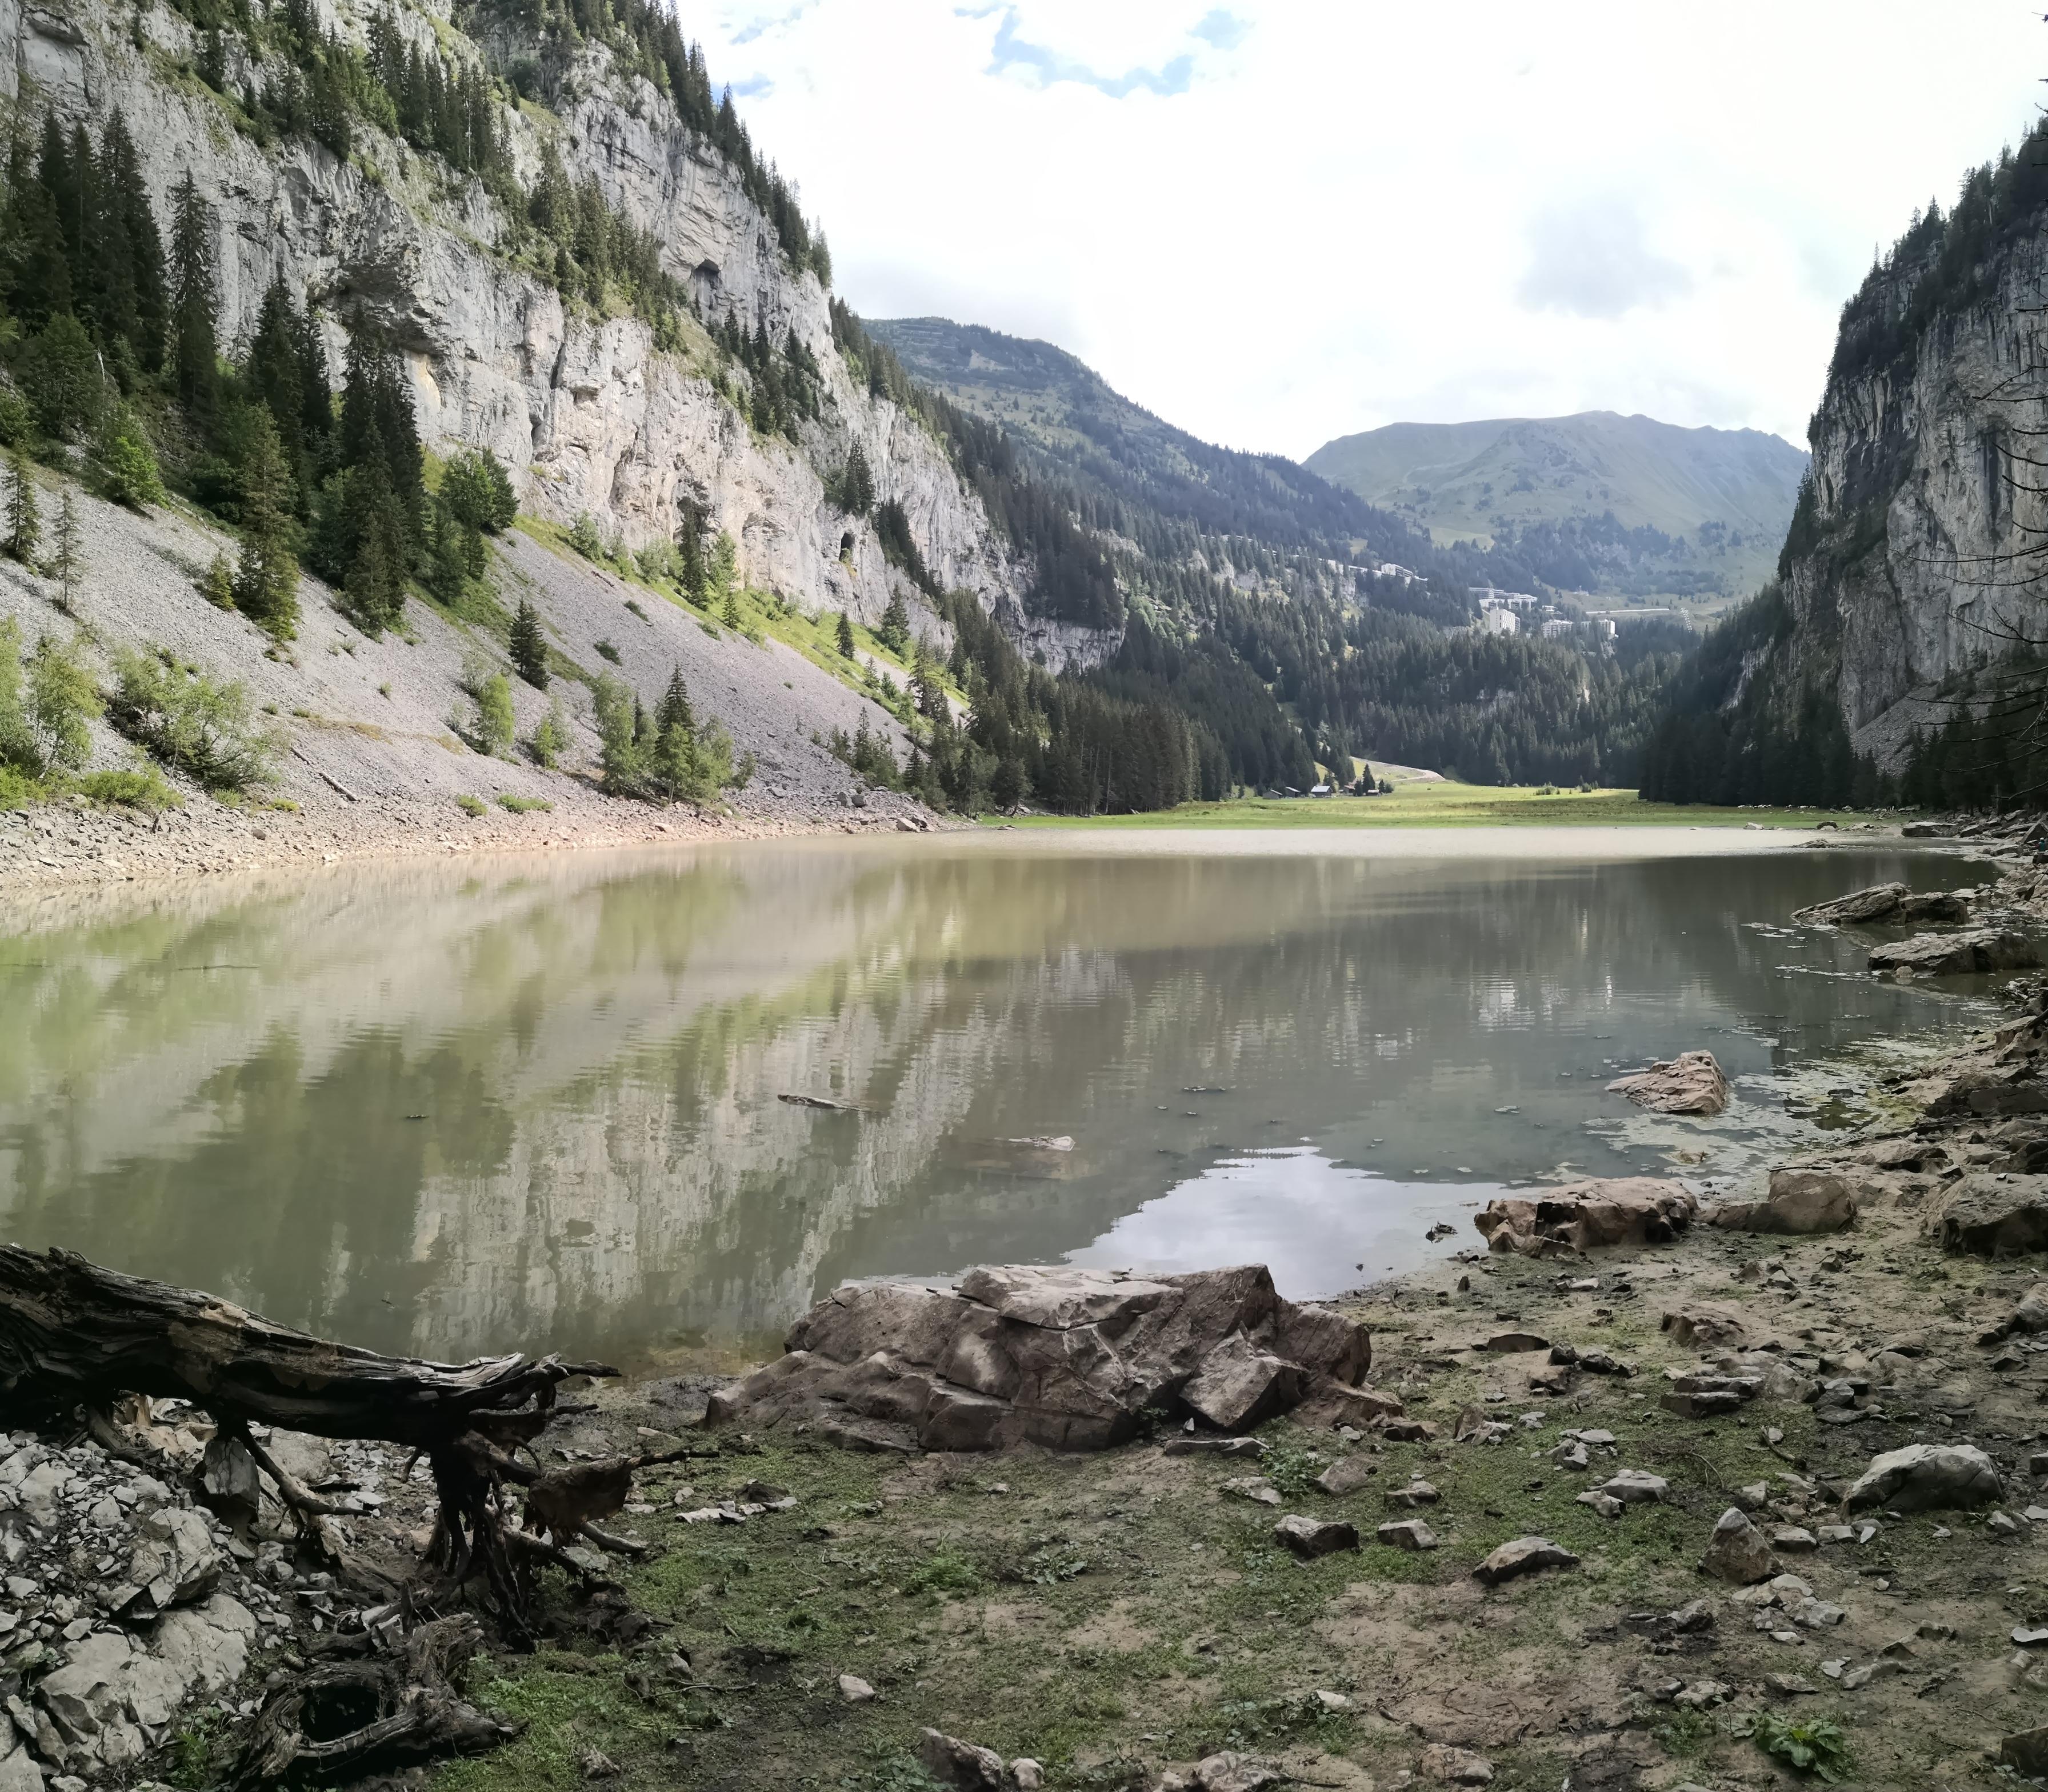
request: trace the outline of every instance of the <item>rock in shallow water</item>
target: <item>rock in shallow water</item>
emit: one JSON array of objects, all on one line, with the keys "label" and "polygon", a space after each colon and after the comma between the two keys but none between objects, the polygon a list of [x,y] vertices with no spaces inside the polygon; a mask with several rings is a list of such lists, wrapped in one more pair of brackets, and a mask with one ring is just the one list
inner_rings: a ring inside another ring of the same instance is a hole
[{"label": "rock in shallow water", "polygon": [[1614,1080],[1607,1085],[1608,1092],[1620,1093],[1638,1105],[1660,1112],[1711,1116],[1724,1111],[1728,1101],[1728,1084],[1712,1053],[1701,1050],[1683,1053],[1673,1060],[1654,1062],[1647,1070]]}]

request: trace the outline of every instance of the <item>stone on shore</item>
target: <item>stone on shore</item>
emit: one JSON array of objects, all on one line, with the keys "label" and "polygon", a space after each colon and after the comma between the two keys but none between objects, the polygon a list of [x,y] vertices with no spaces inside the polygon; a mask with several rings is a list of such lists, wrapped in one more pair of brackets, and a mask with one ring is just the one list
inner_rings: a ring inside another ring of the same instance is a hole
[{"label": "stone on shore", "polygon": [[1528,1195],[1496,1198],[1475,1216],[1475,1224],[1495,1252],[1532,1255],[1579,1255],[1600,1247],[1669,1243],[1689,1228],[1697,1212],[1697,1200],[1678,1182],[1658,1178],[1628,1177],[1584,1181]]},{"label": "stone on shore", "polygon": [[796,1323],[786,1339],[787,1354],[712,1396],[707,1425],[805,1424],[827,1441],[852,1436],[868,1446],[976,1452],[1027,1441],[1069,1450],[1107,1449],[1134,1435],[1148,1410],[1164,1409],[1229,1433],[1247,1430],[1312,1397],[1355,1394],[1371,1360],[1366,1328],[1328,1310],[1280,1298],[1263,1265],[1151,1278],[1080,1269],[1025,1266],[975,1270],[952,1289],[895,1282],[843,1286]]},{"label": "stone on shore", "polygon": [[1872,972],[1911,977],[1978,975],[2038,968],[2039,952],[2024,935],[1989,928],[1949,934],[1923,934],[1877,947],[1868,954],[1868,964]]},{"label": "stone on shore", "polygon": [[1844,1495],[1844,1505],[1851,1511],[1875,1507],[1903,1511],[1926,1511],[1995,1503],[2002,1495],[2003,1486],[1996,1466],[1982,1450],[1965,1444],[1920,1445],[1909,1446],[1877,1456]]},{"label": "stone on shore", "polygon": [[1274,1536],[1299,1558],[1310,1561],[1339,1551],[1358,1550],[1360,1546],[1357,1528],[1349,1522],[1320,1520],[1300,1515],[1290,1515],[1282,1519],[1274,1527]]},{"label": "stone on shore", "polygon": [[1855,1221],[1859,1205],[1857,1197],[1844,1176],[1829,1169],[1788,1168],[1771,1172],[1767,1197],[1761,1201],[1724,1203],[1708,1212],[1705,1222],[1722,1228],[1760,1233],[1803,1235],[1840,1230]]},{"label": "stone on shore", "polygon": [[1968,900],[1960,893],[1950,891],[1911,892],[1903,882],[1891,882],[1860,890],[1839,898],[1794,910],[1791,919],[1798,922],[1827,925],[1962,923],[1971,918]]},{"label": "stone on shore", "polygon": [[1426,1746],[1421,1755],[1420,1770],[1425,1776],[1439,1784],[1476,1786],[1490,1786],[1494,1778],[1494,1768],[1484,1757],[1472,1751],[1441,1743]]},{"label": "stone on shore", "polygon": [[1948,1199],[1926,1221],[1927,1228],[1945,1251],[1994,1258],[2048,1249],[2048,1176],[2020,1174],[2000,1175],[1979,1171],[1966,1174],[1957,1181]]},{"label": "stone on shore", "polygon": [[1778,1565],[1767,1539],[1740,1507],[1730,1507],[1716,1523],[1700,1565],[1701,1570],[1735,1585],[1749,1585],[1771,1578]]},{"label": "stone on shore", "polygon": [[1488,1555],[1474,1570],[1476,1577],[1491,1587],[1523,1575],[1551,1568],[1566,1569],[1578,1566],[1579,1557],[1545,1538],[1530,1535],[1502,1544]]},{"label": "stone on shore", "polygon": [[1712,1053],[1699,1050],[1680,1053],[1674,1060],[1654,1061],[1647,1070],[1613,1080],[1607,1086],[1608,1092],[1622,1094],[1636,1104],[1658,1112],[1710,1116],[1723,1112],[1728,1101],[1728,1085]]}]

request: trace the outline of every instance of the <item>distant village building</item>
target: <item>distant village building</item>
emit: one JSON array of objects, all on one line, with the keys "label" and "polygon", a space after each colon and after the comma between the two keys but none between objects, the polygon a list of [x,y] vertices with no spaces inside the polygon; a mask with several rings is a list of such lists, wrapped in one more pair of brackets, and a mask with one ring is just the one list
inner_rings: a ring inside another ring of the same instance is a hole
[{"label": "distant village building", "polygon": [[1518,615],[1515,610],[1503,606],[1484,608],[1476,626],[1481,634],[1497,635],[1511,635],[1516,634],[1519,626]]},{"label": "distant village building", "polygon": [[1512,592],[1488,586],[1468,588],[1468,594],[1484,611],[1496,609],[1505,609],[1519,613],[1536,611],[1540,606],[1540,600],[1534,595]]}]

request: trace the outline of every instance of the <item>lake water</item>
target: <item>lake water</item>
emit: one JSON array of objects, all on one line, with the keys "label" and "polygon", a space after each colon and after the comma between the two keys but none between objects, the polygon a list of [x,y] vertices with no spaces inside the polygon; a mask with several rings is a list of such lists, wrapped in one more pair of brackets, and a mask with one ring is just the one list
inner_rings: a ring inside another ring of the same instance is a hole
[{"label": "lake water", "polygon": [[199,886],[0,929],[0,1240],[68,1246],[116,1266],[215,1290],[282,1321],[376,1348],[458,1358],[498,1348],[555,1348],[640,1363],[719,1340],[758,1340],[846,1276],[948,1272],[977,1262],[1062,1259],[1164,1268],[1264,1259],[1289,1294],[1326,1295],[1476,1242],[1472,1212],[1505,1182],[1561,1173],[1662,1169],[1692,1124],[1642,1122],[1602,1084],[1652,1056],[1708,1045],[1740,1088],[1721,1136],[1749,1136],[1834,1063],[1855,1087],[1857,1042],[1961,1016],[1955,997],[1871,980],[1851,941],[1783,925],[1793,907],[1894,876],[1924,887],[1972,881],[1960,860],[1903,851],[1758,850],[1753,835],[1489,831],[1460,834],[1045,833],[795,843],[334,871],[297,882]]}]

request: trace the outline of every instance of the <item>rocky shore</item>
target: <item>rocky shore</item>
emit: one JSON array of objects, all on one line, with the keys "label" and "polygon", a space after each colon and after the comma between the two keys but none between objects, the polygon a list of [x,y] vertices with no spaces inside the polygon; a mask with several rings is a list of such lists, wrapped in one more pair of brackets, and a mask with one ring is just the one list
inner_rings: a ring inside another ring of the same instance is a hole
[{"label": "rocky shore", "polygon": [[[742,1380],[686,1373],[578,1394],[533,1446],[548,1466],[659,1452],[615,1522],[638,1553],[585,1557],[593,1584],[547,1581],[537,1649],[495,1650],[470,1671],[466,1693],[517,1733],[451,1779],[467,1789],[599,1783],[846,1789],[1391,1787],[1648,1788],[1995,1786],[2048,1777],[2048,992],[2019,983],[2004,1022],[1954,1050],[1922,1049],[1840,1130],[1747,1179],[1714,1174],[1717,1135],[1740,1132],[1742,1102],[1685,1115],[1687,1177],[1564,1186],[1489,1208],[1453,1259],[1319,1308],[1290,1307],[1258,1274],[1170,1279],[987,1271],[957,1286],[829,1300],[791,1334],[792,1355]],[[208,1472],[205,1426],[161,1403],[103,1435],[14,1433],[0,1449],[0,1789],[222,1783],[250,1724],[308,1663],[396,1635],[391,1597],[314,1560],[268,1495]],[[347,1551],[394,1583],[413,1572],[433,1517],[432,1483],[395,1451],[268,1433],[267,1447],[335,1503]],[[2029,851],[2014,851],[1960,910],[1906,925],[2027,933],[2048,898]],[[185,1464],[169,1476],[108,1453],[124,1439]]]}]

